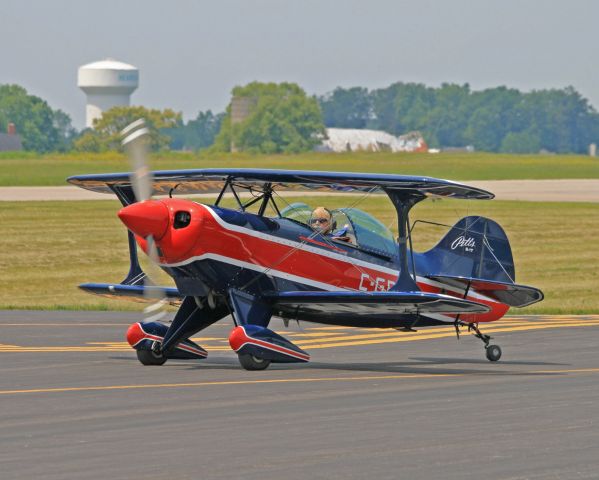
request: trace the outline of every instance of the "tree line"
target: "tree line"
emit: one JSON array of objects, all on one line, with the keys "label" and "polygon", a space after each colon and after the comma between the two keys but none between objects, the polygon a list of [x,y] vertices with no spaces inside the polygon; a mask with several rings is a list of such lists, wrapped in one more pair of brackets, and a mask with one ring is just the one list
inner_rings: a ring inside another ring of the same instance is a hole
[{"label": "tree line", "polygon": [[422,133],[430,147],[458,147],[470,145],[481,151],[516,153],[535,153],[541,150],[558,153],[584,153],[590,143],[599,141],[599,113],[573,88],[537,90],[527,93],[501,86],[480,91],[472,91],[468,85],[444,84],[437,88],[415,83],[399,83],[370,91],[362,87],[338,88],[332,92],[319,98],[325,125],[329,127],[383,130],[397,135],[416,130]]},{"label": "tree line", "polygon": [[60,110],[54,110],[42,99],[29,93],[19,85],[0,85],[0,131],[5,131],[9,122],[15,123],[25,149],[40,152],[77,150],[82,151],[106,151],[120,148],[118,131],[132,121],[143,116],[151,131],[152,149],[198,150],[208,148],[218,151],[229,151],[233,145],[240,150],[263,153],[282,153],[307,151],[319,144],[327,127],[383,130],[398,135],[417,130],[421,132],[430,147],[462,147],[468,145],[482,151],[514,153],[534,153],[544,150],[557,153],[585,153],[590,143],[599,141],[599,114],[573,87],[522,92],[502,86],[479,91],[472,91],[468,85],[444,84],[437,88],[415,83],[395,83],[385,88],[370,90],[362,87],[338,88],[322,96],[309,96],[298,84],[253,82],[247,85],[235,87],[232,92],[234,96],[252,98],[248,113],[242,120],[234,122],[230,105],[225,112],[200,111],[195,119],[184,122],[180,113],[169,109],[157,110],[140,107],[115,107],[96,120],[93,128],[78,132],[72,126],[70,117]]}]

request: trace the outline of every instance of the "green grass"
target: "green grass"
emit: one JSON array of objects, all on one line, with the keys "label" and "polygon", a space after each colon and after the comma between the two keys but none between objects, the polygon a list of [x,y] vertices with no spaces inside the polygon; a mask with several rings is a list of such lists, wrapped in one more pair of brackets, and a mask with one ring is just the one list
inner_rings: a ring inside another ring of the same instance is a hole
[{"label": "green grass", "polygon": [[[277,168],[342,171],[355,171],[420,175],[459,180],[521,179],[599,178],[599,159],[578,155],[513,155],[478,153],[440,154],[347,153],[339,154],[314,152],[295,155],[202,154],[172,152],[152,156],[151,165],[153,169],[174,169],[218,167]],[[0,154],[0,186],[41,186],[64,185],[68,175],[128,171],[129,167],[125,156],[117,153],[93,154],[52,154],[37,156],[28,153],[15,154]]]},{"label": "green grass", "polygon": [[[87,201],[83,202],[0,202],[0,222],[3,238],[0,259],[0,308],[69,309],[139,309],[138,305],[124,301],[102,299],[79,291],[76,285],[89,281],[118,282],[125,276],[128,266],[126,231],[117,218],[116,212],[120,206],[116,201]],[[465,215],[480,214],[496,219],[505,229],[511,242],[516,265],[517,282],[541,287],[547,297],[542,303],[523,309],[514,309],[511,313],[539,313],[568,314],[599,313],[599,268],[599,249],[596,242],[599,235],[598,208],[596,204],[442,200],[433,202],[429,200],[421,203],[413,211],[412,220],[420,218],[450,224]],[[385,196],[371,196],[356,206],[375,214],[386,224],[394,227],[395,212]],[[415,250],[427,249],[446,233],[445,227],[417,226],[414,234]],[[325,202],[331,208],[354,203],[353,197],[330,197]],[[323,197],[303,199],[312,205],[325,203]]]}]

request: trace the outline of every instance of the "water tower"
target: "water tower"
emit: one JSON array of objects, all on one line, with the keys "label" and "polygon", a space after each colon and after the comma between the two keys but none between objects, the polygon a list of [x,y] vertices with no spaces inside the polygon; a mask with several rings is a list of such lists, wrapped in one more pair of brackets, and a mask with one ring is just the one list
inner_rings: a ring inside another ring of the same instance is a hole
[{"label": "water tower", "polygon": [[94,119],[101,117],[102,112],[116,106],[130,106],[130,96],[139,85],[139,72],[137,67],[111,59],[107,59],[81,66],[78,71],[78,86],[87,95],[86,116],[86,127],[92,127]]}]

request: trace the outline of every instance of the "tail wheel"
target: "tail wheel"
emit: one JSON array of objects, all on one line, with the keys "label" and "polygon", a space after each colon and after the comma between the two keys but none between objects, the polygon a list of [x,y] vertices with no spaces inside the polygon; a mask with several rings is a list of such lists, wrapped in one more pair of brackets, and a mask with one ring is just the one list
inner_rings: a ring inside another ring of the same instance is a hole
[{"label": "tail wheel", "polygon": [[255,371],[267,369],[271,362],[272,361],[264,359],[247,354],[239,354],[238,356],[241,366],[245,369],[251,371]]},{"label": "tail wheel", "polygon": [[162,365],[166,362],[167,358],[163,355],[161,351],[157,350],[151,350],[142,349],[136,350],[137,356],[139,361],[144,365]]},{"label": "tail wheel", "polygon": [[501,348],[497,345],[489,345],[486,349],[486,356],[488,360],[493,362],[498,361],[501,357],[502,353]]}]

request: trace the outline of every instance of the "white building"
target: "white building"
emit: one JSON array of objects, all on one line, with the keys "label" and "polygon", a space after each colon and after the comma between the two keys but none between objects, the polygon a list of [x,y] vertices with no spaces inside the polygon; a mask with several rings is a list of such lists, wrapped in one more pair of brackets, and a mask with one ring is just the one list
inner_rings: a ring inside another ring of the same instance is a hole
[{"label": "white building", "polygon": [[129,106],[131,93],[139,86],[139,72],[137,67],[111,59],[107,59],[81,66],[78,71],[78,87],[87,95],[86,116],[86,127],[92,127],[94,119],[102,117],[102,112],[116,106]]},{"label": "white building", "polygon": [[397,137],[386,132],[376,130],[356,129],[326,128],[327,139],[323,140],[323,149],[336,152],[355,151],[376,151],[409,152],[427,152],[428,148],[422,136],[419,132],[413,132]]}]

